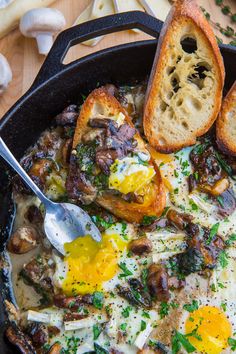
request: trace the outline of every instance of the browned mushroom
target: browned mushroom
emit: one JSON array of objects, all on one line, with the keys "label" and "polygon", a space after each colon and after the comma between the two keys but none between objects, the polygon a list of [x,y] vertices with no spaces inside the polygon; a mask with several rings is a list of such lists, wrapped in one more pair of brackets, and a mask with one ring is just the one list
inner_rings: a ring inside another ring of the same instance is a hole
[{"label": "browned mushroom", "polygon": [[48,353],[49,354],[60,354],[62,349],[61,345],[58,343],[56,343],[52,345]]},{"label": "browned mushroom", "polygon": [[184,230],[188,223],[192,221],[192,216],[187,214],[177,212],[176,210],[170,209],[167,214],[167,218],[170,224],[176,227],[177,229]]},{"label": "browned mushroom", "polygon": [[10,343],[14,345],[15,347],[19,349],[20,353],[25,354],[36,354],[35,348],[33,346],[31,341],[28,336],[23,333],[20,329],[20,328],[14,325],[10,325],[6,330],[5,334]]},{"label": "browned mushroom", "polygon": [[28,226],[22,226],[17,229],[12,235],[8,244],[8,250],[13,253],[18,254],[23,254],[28,252],[33,249],[37,246],[37,240],[38,236],[37,232],[34,227]]},{"label": "browned mushroom", "polygon": [[64,144],[62,148],[62,160],[65,165],[69,163],[71,151],[72,145],[72,139],[70,138],[71,139],[67,139]]},{"label": "browned mushroom", "polygon": [[33,344],[36,348],[40,348],[41,347],[48,342],[49,336],[47,327],[41,323],[31,322],[27,328],[27,333],[31,339],[33,343]]},{"label": "browned mushroom", "polygon": [[166,270],[163,266],[155,264],[153,264],[149,267],[148,272],[147,284],[150,292],[150,294],[158,301],[168,301],[169,297],[170,297],[168,283],[168,275]]},{"label": "browned mushroom", "polygon": [[129,250],[136,255],[141,255],[145,253],[150,253],[152,249],[152,243],[148,238],[144,236],[145,237],[141,237],[138,239],[132,240],[129,245]]}]

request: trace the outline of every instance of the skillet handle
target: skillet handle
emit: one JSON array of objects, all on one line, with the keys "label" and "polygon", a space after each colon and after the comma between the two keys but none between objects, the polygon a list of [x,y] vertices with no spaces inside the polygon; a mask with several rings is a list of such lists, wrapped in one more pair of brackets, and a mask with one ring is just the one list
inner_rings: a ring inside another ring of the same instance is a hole
[{"label": "skillet handle", "polygon": [[130,29],[137,28],[150,35],[158,39],[163,22],[141,11],[131,11],[129,12],[112,15],[86,22],[68,29],[60,33],[55,42],[37,76],[32,86],[32,90],[50,78],[58,74],[62,71],[72,66],[81,59],[74,61],[69,64],[65,65],[62,63],[70,47],[92,38],[111,33]]}]

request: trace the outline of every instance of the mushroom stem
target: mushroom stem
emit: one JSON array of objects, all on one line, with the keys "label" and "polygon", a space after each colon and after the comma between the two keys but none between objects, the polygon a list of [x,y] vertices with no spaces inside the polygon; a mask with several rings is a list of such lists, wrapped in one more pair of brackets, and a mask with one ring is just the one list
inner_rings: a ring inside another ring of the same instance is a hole
[{"label": "mushroom stem", "polygon": [[47,55],[51,48],[53,44],[53,38],[51,33],[41,33],[36,36],[36,37],[39,53],[43,55]]}]

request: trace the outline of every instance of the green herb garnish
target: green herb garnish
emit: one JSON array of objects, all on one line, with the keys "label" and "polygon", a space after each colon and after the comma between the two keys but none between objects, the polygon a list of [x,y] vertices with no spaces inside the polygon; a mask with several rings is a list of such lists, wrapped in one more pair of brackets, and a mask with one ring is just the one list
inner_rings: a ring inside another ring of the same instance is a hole
[{"label": "green herb garnish", "polygon": [[104,294],[101,292],[97,291],[93,293],[92,300],[93,306],[98,309],[102,309],[104,300]]},{"label": "green herb garnish", "polygon": [[219,221],[218,223],[214,224],[211,228],[209,236],[206,242],[207,245],[209,245],[212,241],[217,233],[220,225]]},{"label": "green herb garnish", "polygon": [[187,337],[179,332],[177,331],[175,331],[175,333],[173,337],[172,338],[172,354],[177,354],[180,350],[182,345],[187,352],[187,353],[191,353],[195,351],[196,349],[189,341]]},{"label": "green herb garnish", "polygon": [[191,304],[186,304],[182,307],[189,312],[192,312],[198,309],[199,305],[198,306],[198,301],[194,300],[193,300]]},{"label": "green herb garnish", "polygon": [[133,275],[133,272],[129,270],[124,262],[122,262],[118,264],[119,268],[124,272],[118,276],[120,277],[118,278],[121,278]]},{"label": "green herb garnish", "polygon": [[101,326],[96,324],[97,325],[93,325],[93,339],[96,340],[98,338],[102,331],[102,327]]}]

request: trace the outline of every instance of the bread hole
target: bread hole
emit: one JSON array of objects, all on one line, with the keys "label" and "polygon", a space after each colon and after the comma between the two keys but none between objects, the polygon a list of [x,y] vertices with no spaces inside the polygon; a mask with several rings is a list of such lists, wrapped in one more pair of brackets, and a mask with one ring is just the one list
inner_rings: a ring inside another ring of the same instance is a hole
[{"label": "bread hole", "polygon": [[160,106],[161,111],[164,112],[165,112],[168,105],[162,100]]},{"label": "bread hole", "polygon": [[182,58],[179,54],[176,61],[176,64],[178,64],[178,63]]},{"label": "bread hole", "polygon": [[181,123],[184,129],[188,130],[189,127],[186,121],[184,121]]},{"label": "bread hole", "polygon": [[194,97],[188,97],[190,98],[186,98],[185,103],[189,109],[190,113],[193,109],[199,111],[202,109],[202,105],[200,101]]},{"label": "bread hole", "polygon": [[192,53],[196,52],[198,48],[197,46],[197,42],[195,38],[195,37],[191,36],[193,37],[187,36],[182,37],[182,38],[180,43],[182,48],[184,52],[192,54],[190,53]]},{"label": "bread hole", "polygon": [[202,96],[203,99],[206,99],[207,97],[206,93],[205,95],[204,93]]},{"label": "bread hole", "polygon": [[172,90],[171,92],[170,90],[167,94],[167,99],[171,100],[170,99],[172,98],[173,94]]},{"label": "bread hole", "polygon": [[181,106],[183,102],[183,99],[181,98],[177,101],[176,105],[179,106]]},{"label": "bread hole", "polygon": [[198,64],[194,66],[194,73],[188,76],[187,80],[192,83],[196,85],[200,90],[203,88],[204,84],[204,79],[205,79],[207,75],[205,74],[210,70],[204,65]]},{"label": "bread hole", "polygon": [[173,90],[176,94],[177,93],[180,87],[179,84],[179,77],[177,75],[173,75],[171,79],[171,84],[173,88]]},{"label": "bread hole", "polygon": [[102,10],[104,6],[104,4],[102,2],[99,6],[99,10]]},{"label": "bread hole", "polygon": [[169,66],[169,68],[168,66],[166,70],[167,74],[168,75],[172,74],[175,70],[175,66]]}]

